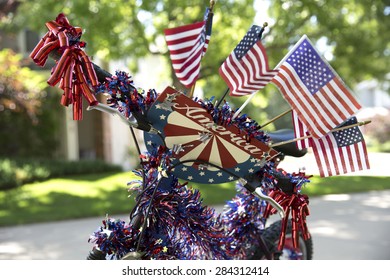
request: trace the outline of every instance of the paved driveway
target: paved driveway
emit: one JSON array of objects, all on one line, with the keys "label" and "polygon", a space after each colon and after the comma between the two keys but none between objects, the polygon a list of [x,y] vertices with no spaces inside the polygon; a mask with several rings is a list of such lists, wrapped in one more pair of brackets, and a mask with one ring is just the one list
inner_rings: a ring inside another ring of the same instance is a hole
[{"label": "paved driveway", "polygon": [[[369,259],[376,260],[383,259],[390,260],[390,191],[382,191],[347,195],[330,195],[311,199],[310,204],[311,214],[308,218],[308,224],[314,241],[314,259],[321,260],[365,260]],[[92,218],[68,221],[0,228],[0,259],[12,259],[16,260],[27,259],[56,260],[84,260],[92,245],[87,242],[89,235],[100,225],[103,217]],[[115,217],[127,220],[125,214],[121,217]]]}]

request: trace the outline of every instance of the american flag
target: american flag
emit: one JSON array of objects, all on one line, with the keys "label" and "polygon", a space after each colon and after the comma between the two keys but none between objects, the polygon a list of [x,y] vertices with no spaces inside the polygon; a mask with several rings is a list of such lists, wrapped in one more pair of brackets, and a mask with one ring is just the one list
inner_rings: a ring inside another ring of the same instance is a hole
[{"label": "american flag", "polygon": [[230,89],[230,96],[239,96],[251,94],[265,87],[272,79],[277,72],[274,70],[269,70],[268,60],[264,46],[261,43],[259,36],[262,28],[254,24],[224,62],[219,69],[219,72],[221,76],[228,85]]},{"label": "american flag", "polygon": [[[295,133],[295,138],[299,138],[308,136],[308,133],[307,128],[299,119],[297,114],[293,109],[292,111],[292,117],[294,133]],[[301,150],[306,148],[310,147],[310,142],[308,138],[307,138],[300,140],[296,141],[297,148]]]},{"label": "american flag", "polygon": [[307,127],[310,133],[314,137],[319,138],[325,135],[331,130],[358,111],[361,107],[336,73],[326,61],[319,54],[306,36],[304,35],[286,57],[279,69],[279,71],[272,81],[281,91],[284,97],[293,109],[297,113],[299,118]]},{"label": "american flag", "polygon": [[200,65],[201,59],[205,54],[207,50],[211,34],[213,13],[207,7],[203,21],[183,26],[167,29],[164,32],[173,68],[177,77],[182,84],[187,87],[191,87],[196,81],[200,72]]},{"label": "american flag", "polygon": [[[310,140],[319,170],[321,177],[325,177],[363,170],[370,168],[365,142],[362,134],[359,128],[357,126],[329,133],[325,137],[317,139],[312,137]],[[352,117],[340,125],[339,128],[357,123],[356,117]]]}]

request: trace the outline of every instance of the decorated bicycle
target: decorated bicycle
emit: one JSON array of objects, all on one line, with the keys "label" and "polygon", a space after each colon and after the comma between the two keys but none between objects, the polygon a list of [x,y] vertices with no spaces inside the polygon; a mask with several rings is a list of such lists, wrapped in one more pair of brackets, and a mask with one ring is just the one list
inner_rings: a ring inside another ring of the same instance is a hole
[{"label": "decorated bicycle", "polygon": [[[128,124],[132,132],[136,129],[142,130],[146,151],[142,151],[133,133],[141,168],[133,172],[140,178],[129,182],[129,190],[135,194],[136,204],[130,213],[129,221],[106,217],[100,227],[91,235],[90,242],[94,244],[87,259],[312,259],[313,245],[307,222],[309,198],[300,191],[310,178],[301,170],[291,173],[277,167],[285,156],[303,157],[308,148],[312,147],[322,176],[329,176],[369,168],[364,140],[358,126],[362,125],[353,116],[361,107],[336,73],[320,55],[307,37],[303,36],[274,70],[269,69],[266,51],[260,40],[266,24],[261,27],[254,24],[218,70],[229,87],[219,102],[192,97],[192,91],[185,93],[169,87],[159,93],[153,89],[145,91],[136,87],[130,75],[120,70],[113,75],[93,64],[84,50],[85,43],[81,41],[81,28],[72,26],[64,14],[59,14],[55,20],[46,23],[48,31],[30,55],[34,62],[42,66],[51,56],[56,62],[48,82],[52,86],[58,85],[64,91],[60,103],[65,106],[73,105],[74,120],[82,120],[82,101],[86,98],[90,110],[95,109],[115,115]],[[175,73],[184,86],[192,90],[199,75],[201,60],[205,53],[210,39],[214,4],[212,3],[201,22],[166,30],[165,35]],[[259,125],[253,118],[241,113],[254,94],[271,82],[278,86],[283,96],[291,106],[291,110],[280,115],[276,119],[292,111],[294,118],[294,129],[266,133],[263,129],[267,124]],[[237,195],[227,202],[222,212],[218,214],[214,208],[203,205],[199,191],[190,187],[191,181],[211,185],[236,181]],[[252,94],[240,108],[234,109],[224,100],[229,91],[231,96]],[[266,227],[267,218],[278,211],[281,219]],[[97,93],[108,95],[107,102],[101,104],[96,97]]]}]

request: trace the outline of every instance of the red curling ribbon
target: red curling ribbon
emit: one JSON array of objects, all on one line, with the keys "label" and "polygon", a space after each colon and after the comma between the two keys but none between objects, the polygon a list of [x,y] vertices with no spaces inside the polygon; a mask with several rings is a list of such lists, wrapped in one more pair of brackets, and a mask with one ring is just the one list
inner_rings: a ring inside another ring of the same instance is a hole
[{"label": "red curling ribbon", "polygon": [[[272,190],[268,193],[268,196],[273,198],[277,202],[279,203],[285,212],[285,216],[282,220],[282,226],[278,244],[278,251],[283,249],[286,236],[287,226],[290,213],[291,213],[292,231],[292,241],[294,248],[299,248],[299,233],[301,233],[303,238],[306,240],[311,237],[306,223],[306,218],[310,213],[308,206],[308,196],[297,193],[287,194],[280,190],[276,189]],[[267,206],[264,212],[264,217],[267,218],[271,215],[277,212],[271,205],[267,205]]]},{"label": "red curling ribbon", "polygon": [[296,207],[291,209],[292,215],[292,219],[291,217],[292,223],[292,241],[294,249],[299,247],[299,220]]},{"label": "red curling ribbon", "polygon": [[44,36],[37,44],[33,50],[30,54],[30,58],[34,60],[34,58],[40,49],[44,46],[46,42],[46,38],[48,38],[50,32],[48,31]]},{"label": "red curling ribbon", "polygon": [[65,74],[62,80],[62,84],[61,87],[64,91],[61,101],[61,104],[64,106],[68,106],[68,105],[73,103],[73,99],[72,88],[73,88],[72,83],[73,77],[73,73],[75,62],[71,60],[70,64],[66,70]]},{"label": "red curling ribbon", "polygon": [[[79,38],[82,34],[82,28],[80,27],[73,27],[74,35],[78,36]],[[86,43],[82,44],[85,45],[85,44]]]},{"label": "red curling ribbon", "polygon": [[71,49],[66,49],[59,60],[57,62],[52,72],[51,76],[47,81],[47,82],[50,86],[54,86],[60,81],[71,61],[72,51]]},{"label": "red curling ribbon", "polygon": [[98,104],[98,102],[95,96],[92,92],[92,91],[88,85],[86,78],[83,72],[83,70],[80,64],[78,63],[77,63],[75,68],[76,72],[76,76],[78,81],[79,81],[82,92],[84,96],[87,100],[91,106]]},{"label": "red curling ribbon", "polygon": [[82,34],[82,28],[71,26],[66,16],[61,12],[54,21],[47,22],[46,26],[49,30],[39,42],[30,55],[37,65],[44,66],[48,58],[49,54],[57,49],[63,55],[56,61],[56,65],[53,67],[51,75],[47,82],[51,86],[55,86],[60,82],[59,87],[64,91],[60,103],[65,106],[73,103],[73,116],[75,120],[82,120],[82,97],[84,96],[90,105],[96,105],[98,102],[93,91],[90,87],[89,83],[94,87],[98,85],[98,79],[92,63],[87,55],[82,49],[86,44],[77,40],[70,45],[69,36],[73,38],[79,39]]},{"label": "red curling ribbon", "polygon": [[87,69],[87,73],[91,83],[94,87],[98,85],[98,79],[92,63],[88,56],[87,56],[85,52],[81,51],[81,60],[83,61],[86,68]]},{"label": "red curling ribbon", "polygon": [[58,41],[53,41],[45,44],[37,53],[34,57],[33,59],[36,64],[40,66],[44,66],[50,53],[51,52],[60,46]]},{"label": "red curling ribbon", "polygon": [[57,36],[60,31],[61,33],[64,28],[64,26],[55,21],[50,21],[45,24],[49,31],[55,36]]},{"label": "red curling ribbon", "polygon": [[81,89],[78,83],[75,83],[74,86],[74,93],[73,112],[73,120],[82,120],[83,115],[82,104],[82,97],[81,92],[80,94]]},{"label": "red curling ribbon", "polygon": [[62,25],[63,26],[65,26],[69,28],[73,27],[71,26],[69,21],[66,16],[62,13],[61,13],[57,16],[55,21]]},{"label": "red curling ribbon", "polygon": [[69,46],[69,41],[68,37],[65,32],[62,32],[58,33],[59,43],[60,41],[60,47],[64,47]]}]

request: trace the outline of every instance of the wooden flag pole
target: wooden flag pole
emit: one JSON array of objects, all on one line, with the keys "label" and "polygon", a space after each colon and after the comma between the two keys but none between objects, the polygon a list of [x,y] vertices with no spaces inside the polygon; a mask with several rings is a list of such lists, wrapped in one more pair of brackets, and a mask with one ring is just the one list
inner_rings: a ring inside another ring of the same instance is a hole
[{"label": "wooden flag pole", "polygon": [[[305,136],[289,140],[273,144],[269,145],[272,148],[283,145],[298,141],[310,138],[313,136],[309,135],[306,135],[308,136]],[[330,132],[335,132],[346,129],[358,126],[362,126],[371,123],[371,120],[366,121],[358,122],[358,123],[343,127],[336,128],[331,130]]]},{"label": "wooden flag pole", "polygon": [[210,10],[212,13],[215,4],[216,2],[216,0],[210,0]]},{"label": "wooden flag pole", "polygon": [[273,122],[278,119],[291,112],[292,112],[292,109],[290,109],[286,111],[273,118],[262,125],[260,127],[262,128]]},{"label": "wooden flag pole", "polygon": [[235,119],[239,114],[250,102],[253,98],[255,96],[256,92],[255,92],[251,94],[247,99],[235,113],[232,118],[233,119]]},{"label": "wooden flag pole", "polygon": [[220,100],[218,102],[215,106],[215,108],[218,108],[227,95],[229,93],[230,89],[228,86]]},{"label": "wooden flag pole", "polygon": [[194,94],[196,82],[191,86],[191,87],[189,95],[189,98],[192,98]]}]

